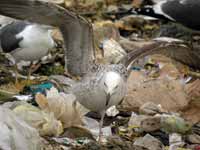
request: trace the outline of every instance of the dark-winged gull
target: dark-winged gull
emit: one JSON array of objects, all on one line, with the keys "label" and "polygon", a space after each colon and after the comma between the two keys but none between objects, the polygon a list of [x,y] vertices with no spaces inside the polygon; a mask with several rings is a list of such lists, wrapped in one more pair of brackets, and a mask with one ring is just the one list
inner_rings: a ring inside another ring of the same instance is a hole
[{"label": "dark-winged gull", "polygon": [[121,101],[122,101],[126,94],[126,83],[128,75],[130,70],[127,70],[127,68],[132,61],[135,58],[151,52],[149,49],[155,50],[154,47],[159,47],[160,43],[154,43],[148,48],[133,52],[128,55],[123,63],[110,65],[96,64],[93,61],[93,55],[94,51],[93,42],[93,32],[91,24],[85,19],[68,10],[54,4],[46,2],[42,2],[37,0],[0,0],[0,14],[19,19],[24,19],[41,24],[50,25],[54,26],[59,27],[64,39],[65,47],[66,64],[68,71],[70,74],[83,77],[82,80],[73,85],[69,91],[74,93],[78,101],[87,108],[94,111],[100,112],[101,116],[100,127],[99,135],[101,135],[101,130],[106,109],[113,105],[117,105]]},{"label": "dark-winged gull", "polygon": [[[13,22],[8,24],[4,26],[0,29],[0,44],[1,48],[4,53],[9,53],[12,57],[13,62],[15,65],[22,60],[25,61],[29,61],[34,62],[32,61],[38,60],[44,56],[47,55],[49,50],[55,46],[54,41],[51,36],[52,27],[45,25],[40,25],[23,21],[15,21]],[[16,84],[17,82],[17,71],[16,72]],[[31,69],[29,69],[30,73]],[[17,67],[15,67],[16,69],[17,70]],[[29,75],[28,78],[29,80]]]},{"label": "dark-winged gull", "polygon": [[199,18],[200,10],[200,1],[198,0],[163,0],[156,3],[152,6],[147,6],[140,8],[134,8],[132,9],[132,13],[136,13],[153,17],[161,19],[166,19],[183,25],[184,26],[193,30],[200,30],[200,20],[197,18]]}]

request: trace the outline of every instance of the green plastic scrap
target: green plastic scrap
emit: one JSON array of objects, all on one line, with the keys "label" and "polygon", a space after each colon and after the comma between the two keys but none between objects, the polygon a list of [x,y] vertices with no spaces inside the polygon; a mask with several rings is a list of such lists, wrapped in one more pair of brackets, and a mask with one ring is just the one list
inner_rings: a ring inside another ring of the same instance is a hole
[{"label": "green plastic scrap", "polygon": [[192,126],[189,122],[185,121],[184,119],[177,116],[176,116],[170,115],[172,116],[167,116],[161,117],[161,130],[167,133],[177,133],[184,134],[190,131]]}]

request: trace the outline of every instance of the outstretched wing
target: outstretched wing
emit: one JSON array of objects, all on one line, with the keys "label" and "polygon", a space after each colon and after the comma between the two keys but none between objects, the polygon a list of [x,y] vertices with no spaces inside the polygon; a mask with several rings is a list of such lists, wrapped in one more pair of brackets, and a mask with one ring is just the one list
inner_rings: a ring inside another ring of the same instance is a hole
[{"label": "outstretched wing", "polygon": [[199,61],[200,55],[200,49],[199,47],[195,47],[194,50],[186,46],[181,43],[171,43],[159,41],[154,41],[154,42],[143,47],[132,51],[133,52],[128,53],[128,55],[126,59],[121,61],[124,63],[128,70],[129,70],[132,64],[140,58],[148,55],[157,54],[161,54],[176,60],[182,63],[190,66],[194,68],[199,69],[199,65],[200,65]]},{"label": "outstretched wing", "polygon": [[161,49],[160,51],[160,47],[162,47],[164,43],[165,45],[166,43],[158,41],[157,41],[155,42],[154,42],[150,44],[146,45],[143,47],[132,51],[128,53],[128,55],[121,60],[121,61],[128,70],[130,71],[131,67],[131,65],[139,59],[148,55],[150,55],[156,53],[160,53]]},{"label": "outstretched wing", "polygon": [[92,28],[89,22],[83,18],[68,10],[54,4],[48,2],[44,2],[36,0],[0,0],[0,14],[11,17],[19,19],[27,20],[31,22],[59,27],[63,36],[65,44],[65,57],[66,67],[69,73],[75,75],[81,76],[87,73],[89,65],[92,60],[93,48],[93,35]]}]

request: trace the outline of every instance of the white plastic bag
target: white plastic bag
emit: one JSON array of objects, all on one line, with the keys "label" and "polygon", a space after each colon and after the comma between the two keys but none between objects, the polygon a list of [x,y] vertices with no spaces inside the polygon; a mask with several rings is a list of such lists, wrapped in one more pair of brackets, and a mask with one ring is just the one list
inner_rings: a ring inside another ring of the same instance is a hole
[{"label": "white plastic bag", "polygon": [[43,146],[40,140],[42,140],[41,139],[38,132],[21,119],[15,115],[12,111],[6,108],[0,107],[0,149],[7,150],[38,150],[42,149]]},{"label": "white plastic bag", "polygon": [[76,97],[72,94],[67,94],[62,92],[58,92],[58,90],[54,87],[47,91],[47,94],[46,98],[45,96],[41,94],[37,94],[36,97],[36,101],[41,109],[48,113],[54,113],[55,117],[62,122],[64,128],[70,127],[73,126],[78,126],[82,124],[82,118],[88,111],[87,109],[83,107],[80,103],[76,101]]}]

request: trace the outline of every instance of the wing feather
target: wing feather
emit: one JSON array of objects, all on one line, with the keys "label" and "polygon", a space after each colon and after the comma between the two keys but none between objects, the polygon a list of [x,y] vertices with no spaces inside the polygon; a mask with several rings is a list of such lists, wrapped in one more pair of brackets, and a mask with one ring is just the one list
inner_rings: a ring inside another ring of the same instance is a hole
[{"label": "wing feather", "polygon": [[66,68],[70,74],[81,76],[87,73],[91,60],[92,62],[93,46],[93,33],[91,24],[87,20],[80,16],[68,10],[54,4],[37,0],[0,0],[0,14],[14,18],[23,20],[27,20],[31,22],[59,27],[63,36],[65,45],[65,56]]}]

